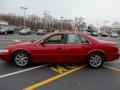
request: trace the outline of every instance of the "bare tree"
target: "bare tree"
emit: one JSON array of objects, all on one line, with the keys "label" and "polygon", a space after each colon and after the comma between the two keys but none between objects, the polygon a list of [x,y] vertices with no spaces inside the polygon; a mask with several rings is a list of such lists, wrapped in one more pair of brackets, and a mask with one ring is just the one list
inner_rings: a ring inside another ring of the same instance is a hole
[{"label": "bare tree", "polygon": [[[26,22],[26,26],[31,28],[32,29],[43,29],[44,27],[44,18],[39,17],[35,15],[30,15],[25,18]],[[5,14],[1,13],[0,16],[0,20],[4,20],[8,22],[10,26],[11,25],[18,26],[23,26],[23,17],[22,16],[18,16],[14,14],[8,13],[10,14]],[[50,30],[48,31],[56,30],[60,30],[61,28],[61,21],[57,19],[54,19],[51,15],[47,15],[46,20],[46,29]],[[64,19],[63,22],[63,29],[66,30],[70,30],[71,28],[71,21],[66,19]],[[84,26],[84,24],[85,23],[81,24],[81,19],[79,22],[81,26]]]}]

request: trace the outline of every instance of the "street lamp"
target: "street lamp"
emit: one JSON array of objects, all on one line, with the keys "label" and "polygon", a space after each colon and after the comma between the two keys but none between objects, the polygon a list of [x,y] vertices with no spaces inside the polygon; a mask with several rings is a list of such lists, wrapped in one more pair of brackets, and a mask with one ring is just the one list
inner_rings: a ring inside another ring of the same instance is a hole
[{"label": "street lamp", "polygon": [[44,11],[43,16],[44,14],[44,31],[46,28],[46,20],[49,12],[50,13],[49,11]]},{"label": "street lamp", "polygon": [[63,18],[65,17],[60,17],[61,19],[61,30],[62,32],[63,24]]},{"label": "street lamp", "polygon": [[104,20],[104,24],[106,27],[109,22],[109,21],[106,20],[105,22]]},{"label": "street lamp", "polygon": [[25,28],[25,11],[29,8],[24,7],[20,7],[24,12],[24,30]]},{"label": "street lamp", "polygon": [[104,27],[104,31],[108,30],[107,29],[107,28],[109,21],[105,20],[107,21],[104,21],[103,25]]},{"label": "street lamp", "polygon": [[99,31],[99,21],[96,22],[97,27],[97,31]]}]

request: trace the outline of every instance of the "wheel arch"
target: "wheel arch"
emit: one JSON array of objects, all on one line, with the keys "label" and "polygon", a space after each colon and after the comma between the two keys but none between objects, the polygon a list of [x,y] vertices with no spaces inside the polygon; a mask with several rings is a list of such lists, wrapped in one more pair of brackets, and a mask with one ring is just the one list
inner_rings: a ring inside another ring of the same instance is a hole
[{"label": "wheel arch", "polygon": [[92,53],[97,53],[101,54],[104,58],[105,62],[106,60],[106,55],[104,51],[100,50],[95,50],[90,52],[87,54],[86,61],[88,59],[89,55],[94,54]]},{"label": "wheel arch", "polygon": [[18,50],[14,50],[11,54],[11,62],[12,60],[12,59],[15,53],[18,52],[22,51],[25,52],[30,56],[30,57],[32,61],[32,57],[30,52],[26,50],[22,49],[16,49]]}]

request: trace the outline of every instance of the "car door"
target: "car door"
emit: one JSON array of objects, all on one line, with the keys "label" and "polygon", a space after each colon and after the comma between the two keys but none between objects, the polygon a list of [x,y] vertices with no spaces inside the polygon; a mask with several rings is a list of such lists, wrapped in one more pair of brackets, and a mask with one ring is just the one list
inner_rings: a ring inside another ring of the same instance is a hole
[{"label": "car door", "polygon": [[54,34],[56,35],[52,35],[47,38],[44,40],[43,39],[43,44],[37,45],[34,47],[35,52],[34,55],[35,60],[39,61],[40,62],[62,62],[64,53],[64,39],[65,35],[63,34]]},{"label": "car door", "polygon": [[65,52],[66,56],[65,54],[66,61],[73,63],[77,63],[84,62],[84,60],[88,51],[90,50],[90,42],[88,42],[88,40],[82,36],[78,34],[68,34],[67,37],[65,47]]}]

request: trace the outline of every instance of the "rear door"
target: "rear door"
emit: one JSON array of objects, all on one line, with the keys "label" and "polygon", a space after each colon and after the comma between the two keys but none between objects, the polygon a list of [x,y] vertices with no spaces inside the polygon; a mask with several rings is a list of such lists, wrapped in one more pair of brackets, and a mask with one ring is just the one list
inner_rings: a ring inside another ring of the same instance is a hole
[{"label": "rear door", "polygon": [[84,62],[84,60],[88,51],[90,50],[90,42],[88,42],[88,40],[82,36],[78,34],[68,34],[67,37],[65,47],[65,55],[66,53],[65,57],[67,62],[76,63]]}]

